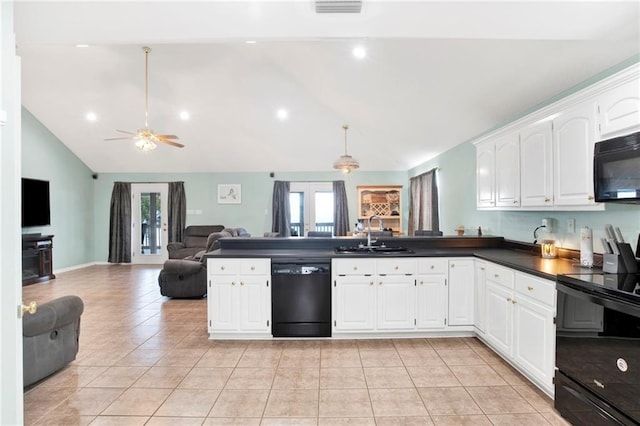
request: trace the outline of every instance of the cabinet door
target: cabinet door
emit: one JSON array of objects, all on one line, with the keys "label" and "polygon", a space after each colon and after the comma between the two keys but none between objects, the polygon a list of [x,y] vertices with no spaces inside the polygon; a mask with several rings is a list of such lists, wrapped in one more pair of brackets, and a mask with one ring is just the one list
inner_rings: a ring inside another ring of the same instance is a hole
[{"label": "cabinet door", "polygon": [[409,277],[405,276],[393,276],[378,276],[376,285],[377,289],[377,329],[383,329],[406,330],[415,328],[415,281],[413,276]]},{"label": "cabinet door", "polygon": [[484,262],[474,261],[474,325],[479,332],[484,332],[485,328],[485,303],[486,281],[486,267]]},{"label": "cabinet door", "polygon": [[553,185],[552,124],[550,120],[523,129],[520,134],[520,154],[521,206],[551,206],[553,202]]},{"label": "cabinet door", "polygon": [[477,207],[495,207],[495,146],[493,141],[487,141],[480,144],[476,145],[476,172],[477,194]]},{"label": "cabinet door", "polygon": [[600,135],[602,139],[612,137],[636,130],[640,127],[640,80],[635,79],[601,95],[598,100],[599,102],[599,123]]},{"label": "cabinet door", "polygon": [[516,207],[520,205],[520,159],[519,134],[516,132],[501,137],[495,141],[495,164],[496,206],[503,207]]},{"label": "cabinet door", "polygon": [[474,307],[474,273],[473,260],[449,260],[449,304],[448,311],[449,325],[473,325],[474,319],[473,309]]},{"label": "cabinet door", "polygon": [[214,276],[209,278],[209,284],[207,300],[208,308],[208,314],[210,322],[210,332],[225,330],[238,330],[238,290],[239,284],[235,276]]},{"label": "cabinet door", "polygon": [[594,205],[593,166],[593,155],[595,140],[595,128],[596,106],[595,101],[587,101],[572,109],[565,112],[553,121],[554,167],[554,205]]},{"label": "cabinet door", "polygon": [[513,292],[488,280],[486,281],[486,318],[485,336],[489,343],[497,350],[507,356],[511,357],[512,348],[513,296]]},{"label": "cabinet door", "polygon": [[529,300],[520,296],[515,300],[514,309],[514,340],[513,355],[516,363],[525,369],[534,376],[550,390],[553,390],[553,380],[555,360],[555,327],[553,321],[554,314],[553,309]]},{"label": "cabinet door", "polygon": [[334,281],[335,285],[335,326],[336,330],[373,330],[375,325],[375,277],[363,276],[348,276],[344,277],[339,277]]},{"label": "cabinet door", "polygon": [[255,276],[247,275],[238,277],[239,285],[239,328],[243,331],[263,331],[268,332],[270,329],[270,298],[269,277],[265,276]]},{"label": "cabinet door", "polygon": [[445,323],[446,313],[445,309],[447,305],[446,275],[421,275],[417,277],[417,284],[416,291],[417,301],[416,324],[418,329],[422,329],[445,328]]}]

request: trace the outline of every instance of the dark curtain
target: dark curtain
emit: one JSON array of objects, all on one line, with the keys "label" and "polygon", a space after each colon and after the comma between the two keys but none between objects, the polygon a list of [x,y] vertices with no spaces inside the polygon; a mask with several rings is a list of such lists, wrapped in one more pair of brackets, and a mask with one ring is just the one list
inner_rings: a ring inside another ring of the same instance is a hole
[{"label": "dark curtain", "polygon": [[109,255],[108,262],[113,263],[131,263],[131,184],[127,182],[115,182],[112,193],[110,209]]},{"label": "dark curtain", "polygon": [[278,232],[280,237],[289,237],[291,234],[289,192],[290,194],[290,182],[286,181],[275,181],[274,183],[272,209],[272,232]]},{"label": "dark curtain", "polygon": [[183,242],[183,235],[186,224],[186,196],[184,188],[184,182],[169,182],[168,195],[168,220],[169,242]]},{"label": "dark curtain", "polygon": [[333,181],[334,212],[333,222],[334,220],[334,236],[347,236],[349,229],[349,219],[347,198],[344,181]]},{"label": "dark curtain", "polygon": [[410,179],[410,198],[408,228],[408,235],[413,236],[415,230],[439,230],[438,199],[438,194],[436,174],[437,169],[433,169],[427,172]]}]

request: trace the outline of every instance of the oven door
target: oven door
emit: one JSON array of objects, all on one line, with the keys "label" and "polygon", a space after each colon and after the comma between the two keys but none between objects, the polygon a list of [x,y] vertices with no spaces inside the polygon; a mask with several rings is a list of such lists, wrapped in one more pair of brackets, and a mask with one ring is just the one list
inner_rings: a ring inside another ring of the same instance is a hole
[{"label": "oven door", "polygon": [[[591,395],[586,398],[592,401],[600,401],[600,405],[613,408],[629,417],[630,424],[640,424],[640,307],[601,295],[588,292],[572,283],[557,281],[558,307],[556,331],[556,366],[560,373],[573,380],[582,390],[579,395]],[[563,389],[557,381],[560,374],[556,374],[556,408],[564,415],[563,400],[570,400],[566,395],[573,392]]]}]

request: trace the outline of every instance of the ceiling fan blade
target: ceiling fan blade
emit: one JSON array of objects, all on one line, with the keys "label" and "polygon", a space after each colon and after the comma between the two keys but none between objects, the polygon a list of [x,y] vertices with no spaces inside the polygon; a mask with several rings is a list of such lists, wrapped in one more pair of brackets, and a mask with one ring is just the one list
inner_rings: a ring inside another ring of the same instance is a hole
[{"label": "ceiling fan blade", "polygon": [[132,135],[136,135],[136,133],[128,131],[122,130],[117,129],[116,131],[123,133],[129,134]]},{"label": "ceiling fan blade", "polygon": [[118,140],[130,140],[135,139],[132,137],[121,137],[117,138],[110,138],[104,139],[105,141]]},{"label": "ceiling fan blade", "polygon": [[159,134],[158,136],[158,142],[162,143],[176,147],[183,148],[184,146],[183,144],[172,141],[159,137]]},{"label": "ceiling fan blade", "polygon": [[179,139],[179,137],[175,135],[167,135],[159,134],[161,135],[155,135],[159,138],[170,139]]}]

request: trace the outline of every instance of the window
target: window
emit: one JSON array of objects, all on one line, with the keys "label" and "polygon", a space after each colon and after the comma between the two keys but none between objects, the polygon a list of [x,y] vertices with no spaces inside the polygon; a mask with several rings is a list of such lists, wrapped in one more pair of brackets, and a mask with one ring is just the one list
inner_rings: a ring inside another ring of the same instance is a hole
[{"label": "window", "polygon": [[307,235],[308,231],[324,231],[333,233],[334,229],[333,217],[334,213],[334,204],[332,182],[323,183],[291,182],[290,189],[291,235],[294,236],[302,236]]}]

